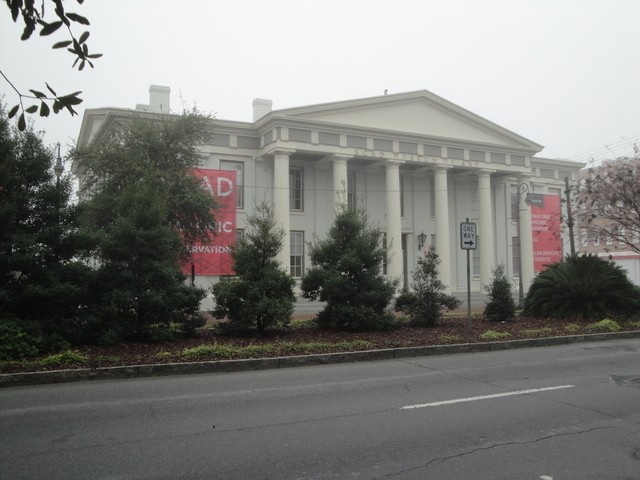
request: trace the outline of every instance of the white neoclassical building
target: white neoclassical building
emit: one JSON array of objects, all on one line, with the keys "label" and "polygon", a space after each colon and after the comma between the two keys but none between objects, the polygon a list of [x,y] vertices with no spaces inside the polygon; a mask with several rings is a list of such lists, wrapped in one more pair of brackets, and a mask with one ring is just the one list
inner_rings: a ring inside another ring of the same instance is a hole
[{"label": "white neoclassical building", "polygon": [[[302,277],[309,264],[307,243],[315,236],[324,237],[333,220],[336,204],[343,203],[366,210],[371,221],[382,229],[391,255],[385,272],[407,286],[412,283],[411,273],[424,250],[433,244],[441,260],[440,277],[452,293],[467,296],[467,252],[460,247],[460,222],[476,223],[477,249],[470,251],[472,302],[481,302],[482,286],[490,282],[493,267],[504,264],[517,292],[519,282],[526,289],[534,277],[534,235],[529,194],[564,195],[564,177],[574,180],[583,163],[535,157],[544,147],[425,90],[276,110],[272,110],[271,100],[253,100],[253,122],[216,120],[210,141],[201,147],[203,167],[237,172],[237,229],[243,229],[244,220],[258,202],[271,202],[278,222],[289,232],[279,261],[296,278]],[[86,109],[77,144],[83,147],[99,140],[116,122],[133,115],[167,114],[170,92],[167,87],[151,86],[149,105],[139,105],[134,109],[106,108]],[[197,284],[206,285],[216,282],[219,277],[196,277]],[[568,244],[565,231],[561,243],[565,249]]]}]

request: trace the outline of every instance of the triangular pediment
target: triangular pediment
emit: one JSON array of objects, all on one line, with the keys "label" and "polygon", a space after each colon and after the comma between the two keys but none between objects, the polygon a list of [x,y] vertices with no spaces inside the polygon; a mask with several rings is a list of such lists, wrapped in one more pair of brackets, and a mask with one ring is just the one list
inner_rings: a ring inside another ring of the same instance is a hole
[{"label": "triangular pediment", "polygon": [[427,91],[419,91],[407,93],[390,95],[274,111],[274,115],[291,117],[343,126],[401,133],[429,137],[459,140],[466,143],[492,144],[529,149],[537,151],[541,150],[542,146],[493,123]]}]

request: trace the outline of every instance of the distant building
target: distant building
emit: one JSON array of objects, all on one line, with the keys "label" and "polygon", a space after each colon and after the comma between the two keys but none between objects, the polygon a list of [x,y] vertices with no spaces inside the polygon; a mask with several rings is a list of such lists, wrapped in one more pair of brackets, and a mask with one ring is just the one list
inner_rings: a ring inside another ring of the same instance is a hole
[{"label": "distant building", "polygon": [[[309,265],[307,243],[315,236],[324,237],[334,218],[336,203],[366,209],[370,219],[384,231],[390,255],[385,274],[399,279],[402,286],[409,286],[418,259],[433,244],[441,259],[440,276],[451,292],[464,297],[466,290],[466,251],[461,249],[459,224],[467,219],[477,224],[477,249],[471,251],[471,289],[477,302],[482,298],[482,285],[490,283],[493,267],[503,263],[516,288],[520,279],[526,290],[534,277],[534,235],[531,216],[531,194],[562,196],[565,176],[574,181],[583,163],[534,157],[543,147],[425,90],[278,110],[272,110],[271,100],[254,99],[252,123],[216,119],[210,141],[201,148],[203,167],[237,172],[237,228],[243,230],[246,215],[251,214],[257,201],[272,202],[277,221],[288,233],[279,261],[296,279],[302,277]],[[137,110],[116,108],[86,109],[77,143],[82,148],[103,138],[117,122],[138,115],[168,114],[169,88],[151,86],[149,105],[139,105]],[[196,283],[207,286],[219,280],[217,276],[197,277]],[[569,243],[563,236],[560,248]]]},{"label": "distant building", "polygon": [[[603,216],[597,217],[601,213],[600,209],[606,209],[607,205],[596,205],[593,212],[596,217],[588,224],[578,224],[578,233],[579,238],[576,243],[579,253],[591,253],[614,262],[625,269],[630,280],[635,284],[640,286],[640,253],[632,249],[622,238],[630,240],[632,244],[640,248],[640,232],[628,232],[616,224],[608,220]],[[600,171],[604,174],[607,166],[615,162],[626,162],[634,160],[628,157],[621,157],[614,160],[604,160],[589,169],[583,169],[579,174],[578,179],[594,169]]]}]

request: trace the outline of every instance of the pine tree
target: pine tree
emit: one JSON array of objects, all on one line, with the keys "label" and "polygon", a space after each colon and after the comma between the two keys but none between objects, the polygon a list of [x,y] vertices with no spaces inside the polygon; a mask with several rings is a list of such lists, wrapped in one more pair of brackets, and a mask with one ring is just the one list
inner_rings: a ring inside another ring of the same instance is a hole
[{"label": "pine tree", "polygon": [[512,287],[505,273],[505,267],[501,264],[492,271],[493,275],[492,282],[484,287],[487,294],[487,303],[484,312],[486,318],[493,321],[507,321],[513,319],[515,316],[516,305],[512,295]]},{"label": "pine tree", "polygon": [[91,304],[97,320],[87,327],[95,341],[114,342],[127,338],[146,339],[165,339],[180,334],[189,334],[205,321],[199,312],[200,301],[205,295],[205,290],[186,284],[180,267],[189,255],[187,246],[197,240],[207,241],[208,232],[215,229],[215,199],[202,188],[192,171],[200,166],[197,146],[210,134],[209,120],[196,112],[187,112],[181,116],[149,119],[137,118],[119,128],[112,137],[72,153],[76,168],[83,172],[82,194],[89,198],[82,202],[82,226],[93,243],[88,253],[96,266],[96,280],[91,286]]},{"label": "pine tree", "polygon": [[281,270],[277,258],[278,252],[283,248],[284,230],[276,226],[272,210],[268,205],[262,204],[256,207],[256,214],[249,216],[246,221],[247,228],[231,252],[236,278],[219,282],[211,288],[217,305],[212,313],[217,318],[227,318],[226,330],[238,332],[246,332],[256,329],[260,334],[269,329],[285,327],[289,324],[293,310],[294,298],[293,287],[295,282],[289,274]]},{"label": "pine tree", "polygon": [[343,207],[337,212],[335,220],[325,240],[315,240],[310,247],[310,256],[312,267],[303,278],[301,288],[306,298],[326,302],[326,306],[317,316],[318,324],[324,328],[358,331],[384,329],[393,327],[393,320],[387,310],[396,288],[396,283],[386,279],[381,271],[387,252],[381,245],[381,231],[370,226],[365,213],[359,210],[349,210]]},{"label": "pine tree", "polygon": [[39,340],[38,348],[53,347],[77,340],[77,332],[87,319],[86,302],[86,286],[90,273],[90,268],[77,259],[82,240],[78,234],[77,207],[70,202],[72,188],[71,179],[66,175],[56,180],[53,170],[55,152],[44,145],[41,137],[28,126],[21,132],[10,127],[4,109],[0,107],[0,318],[8,319],[13,318],[17,324],[16,328],[25,330]]},{"label": "pine tree", "polygon": [[450,310],[457,308],[460,303],[458,299],[444,292],[446,287],[438,277],[438,266],[440,260],[434,248],[430,247],[424,258],[420,258],[416,269],[413,274],[412,292],[405,291],[397,298],[395,307],[397,311],[401,311],[409,315],[413,324],[426,327],[433,327],[442,319],[442,310],[446,308]]}]

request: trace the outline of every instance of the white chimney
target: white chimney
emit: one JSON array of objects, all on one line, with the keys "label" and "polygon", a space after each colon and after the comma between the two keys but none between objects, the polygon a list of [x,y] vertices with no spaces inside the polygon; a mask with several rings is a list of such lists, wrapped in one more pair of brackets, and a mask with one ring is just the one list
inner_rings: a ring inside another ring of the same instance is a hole
[{"label": "white chimney", "polygon": [[149,89],[150,99],[150,108],[152,112],[157,113],[162,113],[166,114],[170,113],[170,88],[166,86],[151,85]]},{"label": "white chimney", "polygon": [[259,98],[253,100],[253,122],[255,122],[264,116],[271,112],[273,101],[266,99],[257,99]]}]

